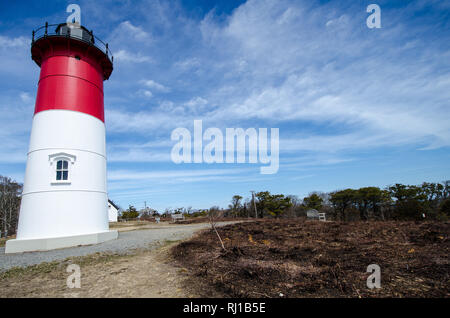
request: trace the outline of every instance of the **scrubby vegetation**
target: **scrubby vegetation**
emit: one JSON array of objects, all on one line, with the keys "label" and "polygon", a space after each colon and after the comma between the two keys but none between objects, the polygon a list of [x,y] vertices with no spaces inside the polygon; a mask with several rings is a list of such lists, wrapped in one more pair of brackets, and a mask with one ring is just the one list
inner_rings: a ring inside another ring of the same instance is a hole
[{"label": "scrubby vegetation", "polygon": [[334,191],[329,193],[319,192],[313,192],[302,199],[295,195],[271,194],[267,191],[257,192],[255,196],[244,201],[242,196],[238,195],[233,196],[231,203],[225,211],[225,216],[254,217],[293,217],[306,216],[306,211],[313,209],[327,213],[327,219],[346,221],[363,220],[448,220],[450,213],[450,180],[442,183],[429,183],[425,182],[421,185],[411,185],[395,184],[382,189],[378,187],[364,187],[357,189],[347,189]]},{"label": "scrubby vegetation", "polygon": [[[236,297],[448,297],[450,293],[450,264],[448,260],[450,245],[449,240],[450,222],[381,221],[363,222],[330,222],[308,221],[298,219],[283,219],[261,220],[230,225],[218,229],[226,249],[221,248],[216,234],[212,229],[204,232],[190,240],[181,243],[172,249],[172,254],[180,266],[188,269],[191,278],[186,282],[186,288],[192,288],[205,297],[215,296]],[[371,264],[378,264],[381,269],[381,289],[369,289],[366,284],[369,274],[366,268]]]}]

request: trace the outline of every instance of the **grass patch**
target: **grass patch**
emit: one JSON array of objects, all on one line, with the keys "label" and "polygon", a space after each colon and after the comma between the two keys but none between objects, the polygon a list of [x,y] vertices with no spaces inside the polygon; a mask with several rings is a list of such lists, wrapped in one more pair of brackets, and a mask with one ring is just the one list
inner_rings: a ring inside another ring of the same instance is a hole
[{"label": "grass patch", "polygon": [[166,239],[165,241],[164,239],[164,244],[173,244],[178,243],[182,241],[181,239],[177,240],[170,240]]},{"label": "grass patch", "polygon": [[15,239],[17,237],[14,235],[12,236],[10,236],[6,238],[0,238],[0,247],[4,247],[6,243],[6,241],[11,239]]},{"label": "grass patch", "polygon": [[134,227],[141,226],[150,225],[153,223],[146,221],[131,221],[129,222],[118,222],[110,223],[109,225],[110,229],[119,228]]},{"label": "grass patch", "polygon": [[38,264],[25,267],[14,267],[0,273],[0,280],[19,277],[34,276],[41,274],[49,273],[55,270],[60,270],[67,266],[71,264],[76,264],[80,266],[93,265],[103,263],[107,263],[118,259],[122,259],[133,256],[133,254],[123,254],[101,253],[96,253],[91,255],[75,257],[70,257],[63,260],[59,260],[50,262],[46,262]]}]

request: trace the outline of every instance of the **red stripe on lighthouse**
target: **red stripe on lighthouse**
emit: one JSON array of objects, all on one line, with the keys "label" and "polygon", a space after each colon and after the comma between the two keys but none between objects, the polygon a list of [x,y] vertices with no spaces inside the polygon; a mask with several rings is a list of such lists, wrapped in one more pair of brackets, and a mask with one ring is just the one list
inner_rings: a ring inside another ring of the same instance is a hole
[{"label": "red stripe on lighthouse", "polygon": [[[42,63],[39,83],[35,107],[35,114],[41,111],[56,109],[77,111],[91,115],[99,119],[104,122],[103,83],[103,75],[100,66],[87,55],[84,55],[82,51],[77,52],[71,51],[64,55],[59,52],[55,55],[50,54],[43,59]],[[55,50],[51,53],[55,54]]]}]

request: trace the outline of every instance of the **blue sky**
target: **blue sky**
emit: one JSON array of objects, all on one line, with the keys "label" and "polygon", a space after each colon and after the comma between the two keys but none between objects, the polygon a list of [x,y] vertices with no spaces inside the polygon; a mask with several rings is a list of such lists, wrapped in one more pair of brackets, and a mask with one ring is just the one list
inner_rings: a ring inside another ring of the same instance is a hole
[{"label": "blue sky", "polygon": [[[298,195],[302,197],[315,190],[323,191],[373,185],[382,187],[394,183],[418,184],[424,181],[435,182],[450,179],[450,1],[271,1],[267,0],[245,1],[45,1],[0,1],[0,174],[23,181],[39,68],[31,61],[29,47],[32,30],[48,21],[52,23],[64,22],[68,14],[64,11],[69,3],[80,4],[82,23],[109,44],[115,58],[115,71],[105,85],[109,196],[125,208],[131,203],[140,209],[145,203],[159,210],[180,207],[207,208],[213,205],[227,206],[233,194],[249,195],[251,190]],[[203,128],[216,127],[224,131],[228,127],[280,128],[280,169],[275,175],[259,174],[259,164],[174,164],[169,154],[175,142],[170,139],[172,129],[185,127],[192,131],[194,119],[203,119]],[[366,25],[366,6],[376,2],[381,8],[382,29],[369,29]]]}]

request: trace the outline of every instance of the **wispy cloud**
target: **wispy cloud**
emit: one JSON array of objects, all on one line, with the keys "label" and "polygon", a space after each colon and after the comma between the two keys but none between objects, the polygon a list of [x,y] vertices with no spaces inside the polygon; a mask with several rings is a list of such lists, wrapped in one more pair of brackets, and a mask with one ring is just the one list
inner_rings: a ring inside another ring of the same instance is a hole
[{"label": "wispy cloud", "polygon": [[151,62],[152,60],[150,56],[143,55],[142,53],[133,53],[128,51],[124,49],[121,49],[114,54],[114,59],[120,61],[129,62],[140,63],[147,62]]},{"label": "wispy cloud", "polygon": [[150,79],[146,79],[148,80],[141,80],[140,83],[145,86],[151,89],[162,92],[169,92],[170,90],[169,88],[165,86]]},{"label": "wispy cloud", "polygon": [[18,37],[14,38],[9,37],[0,35],[0,47],[4,49],[7,48],[24,48],[28,46],[30,42],[31,41],[27,38],[23,36]]},{"label": "wispy cloud", "polygon": [[156,171],[148,172],[150,171],[143,172],[124,170],[113,171],[108,174],[108,178],[111,180],[138,180],[142,179],[146,180],[157,179],[172,180],[175,178],[192,178],[210,176],[217,176],[217,177],[225,175],[242,173],[243,169],[238,169],[207,169],[185,170],[170,170]]},{"label": "wispy cloud", "polygon": [[[321,177],[318,169],[332,168],[335,176],[342,174],[356,179],[371,172],[347,168],[363,160],[373,165],[378,164],[368,153],[392,157],[395,164],[385,169],[398,169],[402,158],[418,166],[428,161],[413,160],[420,156],[429,156],[437,167],[442,167],[450,146],[450,127],[447,122],[450,117],[450,34],[448,26],[448,4],[444,1],[413,1],[396,5],[382,5],[383,28],[372,31],[365,26],[365,5],[354,1],[334,2],[279,0],[249,0],[225,14],[212,10],[202,14],[188,2],[143,0],[134,2],[122,1],[114,4],[86,1],[81,3],[86,21],[106,37],[114,54],[114,73],[105,85],[105,106],[110,176],[109,183],[113,194],[126,200],[139,200],[147,193],[177,193],[186,200],[194,198],[212,203],[213,199],[200,199],[200,193],[209,193],[212,188],[226,196],[235,191],[262,188],[293,193],[303,191],[312,179]],[[204,128],[249,127],[276,127],[280,129],[280,171],[277,176],[265,177],[252,175],[256,169],[222,173],[205,166],[196,167],[200,172],[181,171],[170,162],[170,132],[177,127],[192,128],[193,119],[203,119]],[[20,153],[26,154],[38,69],[29,58],[29,35],[19,33],[14,37],[0,26],[0,67],[6,80],[1,84],[0,113],[0,136],[5,146],[0,152],[0,162],[20,162]],[[184,189],[183,184],[193,181],[199,188]],[[153,189],[148,179],[159,183],[161,188]],[[161,207],[174,198],[164,197]],[[329,187],[327,180],[314,185]],[[410,179],[419,177],[410,173]],[[221,186],[228,182],[233,186]]]},{"label": "wispy cloud", "polygon": [[116,30],[117,35],[121,35],[126,37],[130,37],[137,40],[142,41],[151,41],[151,37],[149,33],[143,30],[143,29],[144,28],[133,25],[130,21],[125,21],[120,24]]}]

